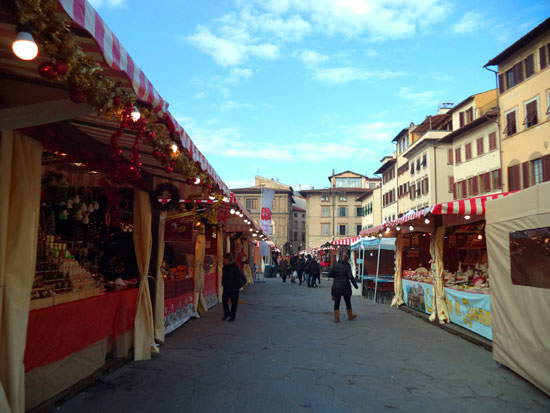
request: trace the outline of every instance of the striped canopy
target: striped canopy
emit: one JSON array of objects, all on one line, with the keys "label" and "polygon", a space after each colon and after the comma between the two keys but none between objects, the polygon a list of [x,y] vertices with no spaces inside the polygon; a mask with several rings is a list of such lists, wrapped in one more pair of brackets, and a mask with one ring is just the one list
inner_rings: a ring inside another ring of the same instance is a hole
[{"label": "striped canopy", "polygon": [[503,193],[493,194],[441,203],[406,214],[394,220],[389,221],[377,226],[365,230],[361,232],[361,236],[365,236],[381,232],[388,228],[394,227],[423,217],[429,214],[436,215],[471,215],[484,216],[485,212],[485,207],[487,200],[501,198],[514,192],[505,192]]},{"label": "striped canopy", "polygon": [[352,237],[344,238],[332,241],[331,242],[332,245],[340,245],[349,246],[361,238],[360,236],[354,236],[356,237]]}]

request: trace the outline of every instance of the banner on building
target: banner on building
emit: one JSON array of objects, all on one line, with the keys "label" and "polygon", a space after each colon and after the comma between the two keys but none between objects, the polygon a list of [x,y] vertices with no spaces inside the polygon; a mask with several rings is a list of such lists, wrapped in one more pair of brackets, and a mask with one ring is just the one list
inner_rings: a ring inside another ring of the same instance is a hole
[{"label": "banner on building", "polygon": [[274,190],[270,189],[262,189],[262,201],[260,221],[262,231],[266,234],[270,236],[272,235],[272,210],[274,195]]}]

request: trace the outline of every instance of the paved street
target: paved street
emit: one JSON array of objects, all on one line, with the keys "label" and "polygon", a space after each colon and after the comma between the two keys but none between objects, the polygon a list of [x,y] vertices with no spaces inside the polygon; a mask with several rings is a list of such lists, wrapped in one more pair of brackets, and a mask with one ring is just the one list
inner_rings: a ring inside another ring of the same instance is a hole
[{"label": "paved street", "polygon": [[279,279],[256,285],[243,294],[236,323],[221,322],[221,308],[216,307],[200,320],[193,320],[169,336],[160,354],[150,361],[130,364],[118,370],[62,406],[60,412],[288,412],[370,412],[383,411],[432,412],[550,412],[550,399],[510,371],[494,363],[490,352],[408,314],[385,306],[370,304],[360,297],[353,297],[353,304],[360,318],[350,323],[345,319],[337,326],[332,321],[328,281],[318,290],[292,284],[282,284]]}]

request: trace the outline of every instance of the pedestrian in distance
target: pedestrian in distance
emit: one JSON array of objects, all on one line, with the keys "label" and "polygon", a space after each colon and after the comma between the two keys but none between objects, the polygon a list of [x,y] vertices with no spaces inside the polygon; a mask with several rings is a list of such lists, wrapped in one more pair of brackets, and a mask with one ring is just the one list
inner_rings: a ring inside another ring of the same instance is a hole
[{"label": "pedestrian in distance", "polygon": [[320,278],[320,274],[321,270],[320,265],[315,258],[311,257],[310,264],[309,262],[308,269],[310,287],[316,288],[317,287],[316,280]]},{"label": "pedestrian in distance", "polygon": [[[223,319],[231,322],[235,320],[239,297],[239,291],[247,282],[243,271],[237,266],[231,253],[226,253],[223,258],[222,283],[223,291],[222,300],[224,315]],[[231,301],[231,307],[229,307],[229,301]]]},{"label": "pedestrian in distance", "polygon": [[280,262],[279,265],[279,269],[280,273],[283,283],[285,283],[288,275],[288,263],[285,257],[283,257]]},{"label": "pedestrian in distance", "polygon": [[297,274],[300,286],[302,283],[302,282],[304,271],[306,264],[306,262],[303,256],[304,255],[300,255],[296,265]]},{"label": "pedestrian in distance", "polygon": [[293,254],[290,258],[290,269],[291,279],[291,283],[295,283],[297,276],[297,266],[298,258],[296,254]]},{"label": "pedestrian in distance", "polygon": [[356,290],[358,288],[357,284],[352,274],[348,256],[344,254],[341,260],[334,265],[330,270],[329,277],[333,279],[333,285],[331,291],[334,302],[334,322],[339,323],[340,321],[340,303],[342,296],[346,304],[347,314],[350,321],[358,317],[352,312],[351,299],[352,292],[351,287],[352,284]]}]

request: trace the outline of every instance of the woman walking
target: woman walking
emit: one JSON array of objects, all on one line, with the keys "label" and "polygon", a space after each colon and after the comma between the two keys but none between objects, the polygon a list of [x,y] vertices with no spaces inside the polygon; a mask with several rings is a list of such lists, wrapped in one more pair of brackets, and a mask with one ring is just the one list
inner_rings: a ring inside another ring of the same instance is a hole
[{"label": "woman walking", "polygon": [[357,283],[352,275],[351,269],[347,255],[344,255],[340,261],[336,263],[330,271],[329,277],[334,279],[332,289],[331,291],[334,302],[334,322],[340,322],[340,303],[342,296],[346,304],[347,314],[350,321],[358,316],[352,313],[351,298],[352,293],[351,284],[353,284],[354,288],[358,289]]}]

